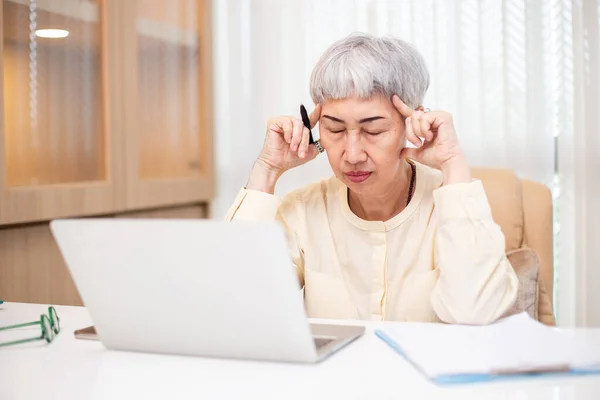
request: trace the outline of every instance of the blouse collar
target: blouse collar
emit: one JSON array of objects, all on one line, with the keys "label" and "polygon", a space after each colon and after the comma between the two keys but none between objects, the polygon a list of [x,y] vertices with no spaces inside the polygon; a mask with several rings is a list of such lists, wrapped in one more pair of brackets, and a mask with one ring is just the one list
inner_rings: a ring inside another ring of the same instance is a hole
[{"label": "blouse collar", "polygon": [[353,225],[358,228],[366,231],[385,232],[391,231],[400,225],[410,217],[420,204],[426,187],[426,180],[422,165],[412,160],[406,160],[415,165],[416,181],[413,195],[408,205],[398,214],[386,221],[370,221],[362,219],[352,212],[349,206],[348,199],[348,188],[345,184],[341,184],[338,194],[342,209],[342,213],[347,220]]}]

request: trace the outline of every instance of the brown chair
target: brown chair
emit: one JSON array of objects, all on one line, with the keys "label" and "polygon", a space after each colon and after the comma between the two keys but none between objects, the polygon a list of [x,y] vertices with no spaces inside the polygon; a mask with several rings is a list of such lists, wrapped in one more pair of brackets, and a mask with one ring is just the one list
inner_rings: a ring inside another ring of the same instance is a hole
[{"label": "brown chair", "polygon": [[538,282],[539,292],[537,303],[538,320],[549,325],[555,325],[555,320],[552,309],[554,269],[553,262],[553,205],[552,196],[549,188],[542,184],[518,178],[513,171],[505,169],[485,168],[473,168],[473,177],[482,181],[484,187],[491,206],[493,218],[500,226],[506,238],[506,252],[524,248],[529,248],[535,251],[539,260],[540,269]]}]

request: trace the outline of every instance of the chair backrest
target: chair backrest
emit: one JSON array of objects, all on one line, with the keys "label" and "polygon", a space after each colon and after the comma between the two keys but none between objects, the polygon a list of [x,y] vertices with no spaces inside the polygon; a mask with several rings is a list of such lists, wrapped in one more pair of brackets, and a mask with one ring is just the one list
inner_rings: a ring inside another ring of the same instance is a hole
[{"label": "chair backrest", "polygon": [[545,185],[535,182],[519,179],[513,171],[507,169],[485,168],[473,168],[472,173],[473,177],[482,181],[491,207],[494,220],[499,224],[506,238],[506,252],[523,247],[532,248],[538,255],[540,262],[540,273],[550,301],[552,304],[554,275],[553,254],[553,208],[551,191]]}]

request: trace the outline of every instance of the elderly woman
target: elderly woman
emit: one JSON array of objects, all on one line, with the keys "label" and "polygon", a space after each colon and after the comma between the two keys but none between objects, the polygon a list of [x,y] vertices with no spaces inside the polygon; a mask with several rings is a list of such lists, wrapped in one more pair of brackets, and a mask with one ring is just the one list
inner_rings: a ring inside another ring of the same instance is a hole
[{"label": "elderly woman", "polygon": [[[505,241],[502,231],[492,218],[489,204],[481,182],[471,178],[470,170],[456,135],[451,114],[444,111],[424,111],[422,104],[430,80],[423,57],[412,47],[399,39],[374,37],[366,34],[353,34],[335,43],[322,55],[311,75],[310,92],[316,106],[310,115],[311,127],[319,121],[320,140],[335,176],[299,189],[280,199],[273,194],[279,177],[288,170],[313,160],[320,152],[309,141],[309,132],[298,117],[282,116],[272,118],[268,123],[264,145],[255,163],[246,186],[242,187],[225,220],[275,219],[280,220],[288,232],[292,259],[304,290],[306,309],[309,317],[484,324],[497,320],[514,304],[519,280],[504,253]],[[415,147],[405,147],[407,140]]]}]

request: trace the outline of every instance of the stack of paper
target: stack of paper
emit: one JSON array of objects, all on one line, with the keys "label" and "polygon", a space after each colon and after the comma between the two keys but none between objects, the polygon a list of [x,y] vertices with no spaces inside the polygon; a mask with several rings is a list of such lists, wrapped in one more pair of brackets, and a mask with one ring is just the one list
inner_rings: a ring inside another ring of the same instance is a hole
[{"label": "stack of paper", "polygon": [[451,325],[427,323],[408,323],[394,324],[382,329],[376,330],[376,334],[404,357],[430,379],[439,383],[453,383],[489,380],[500,377],[522,374],[535,374],[553,372],[578,373],[600,373],[600,349],[590,345],[572,335],[544,325],[530,318],[525,312],[501,320],[496,323],[484,326]]}]

